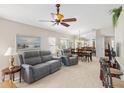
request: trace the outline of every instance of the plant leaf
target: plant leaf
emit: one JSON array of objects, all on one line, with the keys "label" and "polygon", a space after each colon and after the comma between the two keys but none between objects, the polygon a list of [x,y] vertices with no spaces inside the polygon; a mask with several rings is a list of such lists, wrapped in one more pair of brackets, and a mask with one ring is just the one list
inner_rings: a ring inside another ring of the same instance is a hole
[{"label": "plant leaf", "polygon": [[114,28],[117,24],[117,22],[120,15],[122,11],[122,6],[118,7],[120,8],[114,8],[112,11],[112,16],[113,14],[112,19],[112,21]]},{"label": "plant leaf", "polygon": [[115,27],[117,23],[118,17],[115,13],[112,18],[113,24],[114,28]]}]

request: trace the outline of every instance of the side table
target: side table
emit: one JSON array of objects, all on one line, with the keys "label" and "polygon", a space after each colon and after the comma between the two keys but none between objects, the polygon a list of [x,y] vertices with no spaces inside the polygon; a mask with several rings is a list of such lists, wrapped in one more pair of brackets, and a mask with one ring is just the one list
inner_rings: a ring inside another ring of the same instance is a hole
[{"label": "side table", "polygon": [[14,81],[15,77],[15,75],[14,74],[18,72],[19,72],[19,80],[21,84],[21,67],[20,66],[16,66],[11,70],[8,68],[3,69],[2,72],[3,79],[1,80],[4,81],[5,79],[5,75],[9,75],[10,76],[10,80]]}]

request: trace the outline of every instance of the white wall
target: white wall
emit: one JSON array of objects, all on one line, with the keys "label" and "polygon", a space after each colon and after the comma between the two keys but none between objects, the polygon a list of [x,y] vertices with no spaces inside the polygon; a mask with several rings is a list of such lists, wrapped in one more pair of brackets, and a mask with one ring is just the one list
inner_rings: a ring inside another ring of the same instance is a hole
[{"label": "white wall", "polygon": [[13,22],[14,21],[9,21],[4,19],[0,19],[0,71],[3,68],[8,66],[9,65],[8,58],[8,57],[3,56],[4,53],[9,46],[14,47],[15,49],[16,44],[15,39],[16,41],[16,35],[20,35],[35,36],[40,36],[42,40],[41,41],[41,49],[43,50],[47,50],[48,48],[48,37],[56,37],[57,41],[57,43],[59,43],[59,39],[62,38],[70,38],[71,40],[71,36],[70,35],[66,35],[64,34],[51,31],[48,31],[40,28],[27,25],[19,23]]},{"label": "white wall", "polygon": [[[111,39],[115,38],[114,37],[114,30],[112,26],[111,27],[101,28],[103,29],[96,30],[96,56],[99,57],[104,57],[105,55],[104,51],[105,53],[104,49],[105,51],[105,49],[108,45],[109,42],[111,45]],[[107,44],[107,45],[106,46],[106,44]]]},{"label": "white wall", "polygon": [[[117,59],[121,67],[121,71],[124,72],[124,4],[123,6],[123,10],[118,20],[117,27],[116,25],[115,32],[115,45],[117,46],[118,43],[120,47],[118,48],[120,48],[119,51],[120,49],[119,57],[117,57]],[[124,80],[124,75],[123,76],[122,74],[121,79]]]},{"label": "white wall", "polygon": [[100,31],[96,31],[96,56],[99,57],[104,57],[104,36],[102,36]]},{"label": "white wall", "polygon": [[124,59],[124,8],[123,6],[123,10],[118,20],[117,27],[116,25],[115,32],[115,41],[116,45],[115,43],[116,46],[118,42],[119,45],[120,47],[120,57],[123,57]]},{"label": "white wall", "polygon": [[115,35],[114,30],[112,26],[111,26],[109,27],[108,27],[100,29],[101,35],[109,37],[110,35],[110,37],[114,37]]},{"label": "white wall", "polygon": [[82,37],[88,40],[96,39],[96,31],[90,31],[90,32],[82,34],[81,33],[81,37]]}]

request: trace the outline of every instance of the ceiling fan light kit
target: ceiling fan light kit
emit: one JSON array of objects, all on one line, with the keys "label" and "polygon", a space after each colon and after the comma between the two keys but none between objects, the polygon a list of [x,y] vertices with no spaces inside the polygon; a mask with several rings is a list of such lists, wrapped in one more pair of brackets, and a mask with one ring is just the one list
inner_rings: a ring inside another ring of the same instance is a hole
[{"label": "ceiling fan light kit", "polygon": [[57,21],[58,20],[60,21],[65,17],[61,14],[56,14]]},{"label": "ceiling fan light kit", "polygon": [[51,22],[55,24],[53,25],[59,25],[60,24],[66,27],[69,27],[70,25],[64,22],[73,22],[78,20],[76,18],[72,18],[64,19],[64,15],[62,14],[60,14],[60,4],[56,4],[57,12],[58,13],[51,13],[52,18],[54,19],[52,20],[40,20],[40,22]]}]

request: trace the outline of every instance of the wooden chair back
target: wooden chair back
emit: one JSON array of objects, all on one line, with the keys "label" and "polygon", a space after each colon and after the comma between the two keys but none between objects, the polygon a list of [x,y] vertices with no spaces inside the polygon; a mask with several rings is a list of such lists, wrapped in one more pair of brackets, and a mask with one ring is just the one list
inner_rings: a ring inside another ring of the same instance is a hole
[{"label": "wooden chair back", "polygon": [[112,88],[113,87],[112,82],[112,78],[109,65],[110,64],[104,62],[100,64],[103,66],[101,66],[102,68],[103,78],[102,82],[103,80],[103,84],[105,88]]}]

